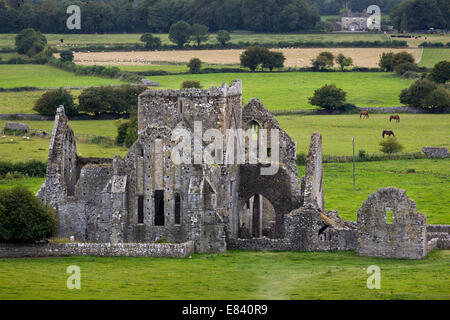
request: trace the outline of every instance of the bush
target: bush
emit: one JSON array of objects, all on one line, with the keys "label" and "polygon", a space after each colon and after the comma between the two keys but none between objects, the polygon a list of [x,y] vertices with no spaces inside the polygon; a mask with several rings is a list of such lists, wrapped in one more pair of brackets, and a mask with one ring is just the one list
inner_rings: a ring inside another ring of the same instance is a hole
[{"label": "bush", "polygon": [[13,174],[13,173],[17,172],[25,176],[38,177],[45,177],[46,173],[47,164],[36,160],[31,160],[33,161],[12,163],[4,161],[0,161],[0,178],[5,177],[9,174]]},{"label": "bush", "polygon": [[336,58],[336,62],[340,67],[341,71],[344,71],[345,67],[349,67],[349,66],[353,65],[353,59],[350,57],[345,57],[341,52]]},{"label": "bush", "polygon": [[394,70],[400,76],[407,72],[417,72],[419,71],[419,67],[416,64],[408,62],[405,62],[395,65]]},{"label": "bush", "polygon": [[429,75],[429,79],[437,83],[446,83],[449,79],[450,81],[450,61],[441,61],[436,64],[433,68]]},{"label": "bush", "polygon": [[56,234],[57,226],[57,222],[56,215],[53,209],[45,205],[28,190],[22,187],[17,187],[10,190],[0,190],[0,243],[31,243],[52,237]]},{"label": "bush", "polygon": [[407,89],[402,90],[400,97],[401,102],[410,106],[415,107],[426,109],[426,110],[441,111],[450,106],[449,99],[450,99],[450,95],[444,87],[426,79],[418,80],[414,83]]},{"label": "bush", "polygon": [[270,51],[263,57],[262,68],[267,68],[271,71],[275,68],[283,68],[284,66],[284,62],[286,59],[283,53],[281,52],[274,52]]},{"label": "bush", "polygon": [[33,109],[41,115],[54,116],[56,113],[57,108],[61,105],[64,105],[65,113],[69,116],[77,115],[78,111],[75,106],[73,98],[69,91],[63,88],[59,88],[59,89],[47,91],[37,100]]},{"label": "bush", "polygon": [[395,137],[389,137],[379,143],[380,147],[381,145],[380,151],[386,154],[398,153],[398,152],[402,151],[404,147],[399,143]]},{"label": "bush", "polygon": [[[407,52],[402,52],[395,54],[391,52],[387,52],[389,53],[383,53],[381,56],[378,64],[380,68],[384,71],[390,72],[395,70],[397,66],[401,65],[402,64],[415,64],[415,62],[413,56]],[[418,70],[414,70],[408,69],[410,70],[405,70],[404,72],[411,70],[412,71],[416,71]],[[411,65],[407,65],[410,67],[411,69]]]},{"label": "bush", "polygon": [[183,21],[179,21],[171,26],[169,32],[169,39],[174,43],[180,48],[184,46],[185,44],[189,42],[192,33],[191,28],[191,27],[187,22]]},{"label": "bush", "polygon": [[225,30],[219,30],[217,33],[217,40],[221,45],[225,47],[226,45],[231,39],[229,32]]},{"label": "bush", "polygon": [[319,89],[315,90],[314,96],[309,98],[309,103],[312,105],[318,106],[325,109],[330,110],[337,110],[342,109],[346,100],[346,93],[343,89],[335,87],[337,85],[325,85]]},{"label": "bush", "polygon": [[334,63],[334,56],[331,52],[325,51],[326,52],[321,52],[316,58],[312,60],[312,65],[315,70],[324,70],[330,67],[333,67]]},{"label": "bush", "polygon": [[145,43],[145,48],[150,49],[159,49],[161,46],[161,38],[153,36],[152,34],[146,33],[147,34],[143,34],[140,38],[140,42],[141,41]]},{"label": "bush", "polygon": [[247,48],[240,56],[241,67],[245,68],[249,68],[251,71],[255,71],[257,67],[263,64],[265,58],[269,53],[269,49],[259,46],[252,46]]},{"label": "bush", "polygon": [[411,71],[407,71],[405,72],[400,76],[404,79],[416,79],[420,78],[420,76],[417,72]]},{"label": "bush", "polygon": [[43,51],[47,43],[45,36],[40,32],[30,28],[22,30],[19,34],[16,35],[15,40],[15,45],[16,49],[19,54],[24,54],[30,57],[32,57]]},{"label": "bush", "polygon": [[168,243],[167,239],[163,237],[161,237],[157,239],[154,243],[159,244],[163,244]]},{"label": "bush", "polygon": [[200,59],[198,58],[193,58],[188,62],[187,67],[189,68],[189,72],[195,74],[199,73],[201,70],[202,63]]},{"label": "bush", "polygon": [[182,87],[180,88],[184,89],[195,88],[199,88],[200,90],[201,86],[200,81],[192,80],[187,80],[182,83]]},{"label": "bush", "polygon": [[63,62],[72,62],[74,58],[73,52],[69,50],[65,50],[61,52],[60,53],[60,60]]},{"label": "bush", "polygon": [[201,43],[201,42],[205,42],[208,40],[209,36],[208,31],[208,27],[204,25],[198,24],[193,24],[193,26],[191,28],[191,40],[197,43],[197,47],[199,47]]}]

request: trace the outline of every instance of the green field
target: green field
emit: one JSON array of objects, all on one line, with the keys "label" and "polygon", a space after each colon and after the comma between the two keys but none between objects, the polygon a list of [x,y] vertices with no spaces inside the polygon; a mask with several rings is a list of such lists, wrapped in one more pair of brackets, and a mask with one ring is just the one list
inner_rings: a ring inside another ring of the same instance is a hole
[{"label": "green field", "polygon": [[[380,34],[271,34],[249,33],[231,33],[231,43],[246,42],[256,42],[261,43],[287,41],[293,42],[296,41],[315,41],[319,42],[326,41],[336,42],[345,41],[387,41],[386,35]],[[64,39],[63,47],[77,46],[126,44],[131,45],[138,43],[143,44],[140,40],[141,34],[45,34],[49,45],[54,46],[61,46],[60,39]],[[15,34],[0,34],[0,47],[14,47],[14,40]],[[162,39],[162,44],[173,44],[169,39],[167,34],[154,34]],[[216,39],[216,34],[211,34],[207,43],[218,43]]]},{"label": "green field", "polygon": [[34,87],[45,88],[66,87],[89,86],[115,84],[122,84],[126,83],[116,79],[103,78],[92,76],[80,76],[50,66],[42,65],[0,65],[0,87],[4,88],[23,87]]},{"label": "green field", "polygon": [[199,80],[204,88],[212,86],[220,86],[223,81],[229,83],[236,79],[243,79],[243,102],[247,103],[251,98],[257,97],[262,100],[267,108],[271,110],[281,110],[310,109],[315,108],[308,103],[308,97],[312,96],[315,90],[326,84],[335,84],[347,91],[347,101],[358,106],[392,107],[401,105],[399,95],[402,89],[409,87],[411,80],[401,78],[392,73],[375,73],[353,72],[344,73],[336,72],[323,73],[319,72],[291,72],[287,73],[242,73],[214,74],[158,76],[147,77],[152,80],[159,82],[161,87],[173,89],[179,89],[184,80]]},{"label": "green field", "polygon": [[[446,195],[450,181],[450,159],[439,160],[422,159],[416,160],[381,161],[373,162],[356,162],[356,191],[353,191],[352,168],[352,163],[336,163],[324,164],[324,178],[325,206],[326,210],[337,210],[342,217],[348,220],[356,221],[356,213],[363,203],[372,193],[381,188],[388,187],[396,187],[407,190],[407,195],[416,202],[418,211],[426,215],[428,224],[450,224],[450,214],[448,209],[450,205],[450,200]],[[304,167],[299,167],[299,176],[304,175]],[[413,168],[416,172],[411,172]]]},{"label": "green field", "polygon": [[[426,259],[418,261],[358,257],[352,252],[315,253],[295,252],[243,252],[233,251],[217,255],[194,255],[189,259],[149,258],[107,258],[85,257],[35,259],[0,259],[0,299],[181,299],[186,300],[209,299],[343,299],[450,299],[450,282],[448,274],[448,267],[450,263],[450,250],[432,252]],[[68,276],[65,269],[72,265],[80,266],[81,273],[81,290],[67,290],[66,283]],[[371,264],[381,267],[381,290],[368,290],[366,283],[369,276],[366,271]]]},{"label": "green field", "polygon": [[356,152],[361,149],[369,153],[379,153],[379,143],[382,139],[382,131],[386,129],[394,131],[398,140],[405,148],[402,152],[420,152],[424,146],[450,147],[450,114],[401,114],[401,123],[389,122],[389,114],[372,114],[369,119],[361,120],[358,113],[353,115],[313,116],[301,116],[297,115],[283,116],[277,116],[280,124],[297,143],[297,153],[307,153],[311,133],[318,131],[323,135],[323,154],[328,155],[352,155],[352,137],[355,137]]},{"label": "green field", "polygon": [[420,60],[419,66],[430,68],[431,68],[437,63],[441,61],[450,61],[450,48],[445,49],[437,48],[424,48],[424,49],[421,61]]},{"label": "green field", "polygon": [[[5,139],[0,139],[0,160],[15,162],[34,160],[46,161],[48,154],[48,150],[50,142],[50,139],[32,137],[30,140],[26,140],[21,137],[11,137],[9,136]],[[120,147],[108,147],[94,144],[84,143],[78,143],[77,146],[78,154],[84,157],[99,157],[112,158],[116,155],[125,156],[128,150]]]}]

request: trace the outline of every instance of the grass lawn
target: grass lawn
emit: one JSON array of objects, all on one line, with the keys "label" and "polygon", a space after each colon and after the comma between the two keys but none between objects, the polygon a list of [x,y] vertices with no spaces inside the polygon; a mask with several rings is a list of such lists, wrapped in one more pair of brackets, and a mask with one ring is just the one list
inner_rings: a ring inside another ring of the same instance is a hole
[{"label": "grass lawn", "polygon": [[[391,186],[406,190],[409,197],[415,201],[419,212],[427,215],[427,224],[450,224],[450,199],[446,196],[450,182],[450,159],[439,160],[420,159],[416,160],[382,161],[378,162],[356,162],[356,191],[353,191],[352,168],[352,163],[338,163],[324,164],[324,180],[325,206],[326,210],[337,210],[342,217],[348,220],[356,221],[357,211],[369,196],[378,189]],[[299,167],[299,176],[304,176],[304,167]],[[407,173],[412,169],[416,171],[412,173]]]},{"label": "grass lawn", "polygon": [[[250,33],[240,34],[242,33],[231,33],[231,43],[246,42],[257,42],[261,43],[287,41],[313,41],[317,42],[328,41],[334,42],[347,41],[385,41],[388,39],[382,34],[272,34]],[[143,44],[140,40],[141,34],[45,34],[49,45],[54,46],[61,46],[60,39],[64,39],[64,46],[85,46],[92,45],[137,44],[135,43]],[[0,34],[0,47],[14,47],[14,40],[15,34]],[[161,38],[163,44],[173,44],[169,39],[167,34],[154,34]],[[209,39],[207,43],[218,43],[216,39],[216,34],[210,34]]]},{"label": "grass lawn", "polygon": [[419,66],[430,68],[434,67],[435,64],[441,61],[450,61],[450,49],[448,48],[424,48],[422,59],[419,64]]},{"label": "grass lawn", "polygon": [[[418,261],[358,257],[352,252],[311,253],[299,252],[253,252],[233,251],[217,255],[192,255],[192,259],[148,258],[115,258],[81,257],[37,259],[0,259],[0,299],[184,299],[188,300],[207,299],[394,299],[450,299],[450,279],[448,275],[448,267],[450,263],[450,251],[433,251],[426,259]],[[66,268],[72,265],[80,266],[81,273],[81,290],[68,290],[66,286],[67,277]],[[369,290],[366,285],[368,275],[366,271],[371,264],[381,267],[381,290]]]},{"label": "grass lawn", "polygon": [[314,108],[308,102],[308,97],[312,96],[315,90],[326,84],[335,84],[347,91],[347,101],[359,106],[390,107],[401,105],[399,98],[401,90],[407,88],[413,81],[401,78],[392,73],[347,73],[333,72],[327,73],[305,72],[297,73],[244,73],[185,75],[176,75],[147,77],[151,80],[159,82],[161,87],[173,89],[179,89],[184,80],[199,80],[204,88],[212,86],[219,86],[224,82],[230,83],[236,79],[243,79],[243,102],[247,103],[251,98],[257,97],[261,99],[269,110],[280,110],[309,109]]},{"label": "grass lawn", "polygon": [[401,123],[389,122],[389,114],[372,114],[369,119],[364,120],[360,119],[358,114],[351,115],[309,116],[291,115],[287,116],[276,116],[280,124],[297,143],[297,153],[307,153],[311,134],[317,131],[323,135],[323,154],[328,155],[352,155],[352,136],[356,141],[356,152],[361,149],[369,153],[379,153],[379,143],[382,139],[382,131],[386,129],[393,130],[399,141],[404,147],[403,152],[420,152],[424,146],[450,147],[450,115],[446,114],[401,114]]},{"label": "grass lawn", "polygon": [[92,76],[78,76],[72,73],[61,70],[50,66],[42,65],[0,65],[0,87],[6,88],[21,87],[32,87],[47,88],[66,87],[87,86],[116,84],[124,84],[126,83],[116,79],[103,78]]},{"label": "grass lawn", "polygon": [[[48,150],[50,142],[50,139],[39,138],[33,137],[29,140],[25,140],[20,137],[8,137],[5,139],[0,139],[0,160],[15,162],[33,160],[46,161],[48,156]],[[119,147],[109,147],[93,144],[81,143],[77,143],[78,154],[84,157],[99,157],[112,158],[116,155],[125,156],[129,150]],[[11,139],[15,140],[12,142],[9,140]]]}]

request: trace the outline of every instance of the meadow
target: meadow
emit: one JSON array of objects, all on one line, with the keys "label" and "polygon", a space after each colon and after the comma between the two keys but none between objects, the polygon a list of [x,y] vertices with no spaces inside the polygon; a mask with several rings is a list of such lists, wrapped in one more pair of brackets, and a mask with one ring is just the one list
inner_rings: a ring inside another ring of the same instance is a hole
[{"label": "meadow", "polygon": [[[389,300],[412,299],[450,299],[448,268],[450,261],[450,251],[434,251],[422,261],[357,257],[354,252],[333,252],[329,253],[309,252],[256,252],[230,251],[225,254],[211,255],[202,255],[194,254],[188,259],[152,258],[117,258],[83,257],[32,259],[0,259],[0,299],[176,299],[190,300],[205,299],[245,300],[252,299],[357,299]],[[81,290],[68,290],[66,286],[67,277],[66,268],[71,265],[78,265],[81,270]],[[371,264],[381,267],[381,290],[369,290],[366,285],[368,275],[366,270]]]},{"label": "meadow", "polygon": [[0,65],[0,87],[4,88],[25,87],[53,88],[60,87],[70,87],[87,86],[120,84],[124,84],[126,83],[116,79],[102,78],[94,76],[81,76],[46,65]]},{"label": "meadow", "polygon": [[[368,33],[319,33],[303,34],[299,33],[281,34],[275,34],[253,33],[252,32],[231,32],[231,43],[248,42],[257,43],[286,42],[295,42],[299,41],[306,42],[310,41],[317,42],[332,42],[355,41],[386,41],[390,38],[381,33],[376,34]],[[56,46],[69,47],[74,46],[79,47],[93,45],[133,45],[138,43],[143,44],[140,40],[141,34],[45,34],[50,46]],[[417,39],[413,38],[391,38],[394,40],[403,40],[407,41],[409,46],[413,47],[417,47],[425,41],[446,43],[450,41],[450,35],[441,36],[437,35],[414,34],[413,36],[421,36]],[[14,47],[14,40],[15,34],[0,34],[0,47]],[[154,34],[161,38],[162,44],[173,44],[169,39],[167,34]],[[216,34],[211,33],[207,42],[213,44],[217,44]],[[62,45],[60,39],[65,39]]]},{"label": "meadow", "polygon": [[434,48],[424,48],[424,49],[421,61],[420,60],[419,66],[430,68],[434,67],[435,64],[441,61],[450,61],[450,49]]},{"label": "meadow", "polygon": [[361,107],[393,107],[401,105],[399,95],[402,90],[408,87],[414,81],[407,79],[402,79],[393,73],[381,73],[351,72],[346,73],[336,72],[298,72],[290,73],[242,73],[183,75],[157,76],[146,77],[159,83],[162,88],[179,89],[184,80],[199,80],[204,89],[213,86],[219,86],[224,82],[230,83],[236,79],[243,79],[243,101],[245,105],[251,98],[259,97],[269,110],[285,110],[314,109],[308,102],[308,97],[312,96],[315,90],[326,84],[335,84],[347,92],[347,101]]},{"label": "meadow", "polygon": [[[323,154],[329,156],[352,156],[352,137],[355,137],[356,152],[363,150],[368,154],[379,154],[379,143],[382,139],[381,133],[385,129],[393,130],[399,141],[404,147],[403,152],[420,152],[424,146],[450,147],[450,114],[401,114],[401,123],[389,122],[389,114],[372,114],[369,120],[363,120],[356,114],[348,115],[291,115],[277,116],[278,121],[285,131],[297,142],[297,154],[307,154],[311,132],[319,131],[323,137]],[[34,159],[46,159],[49,140],[34,137],[30,140],[24,140],[20,137],[15,138],[15,144],[9,144],[9,139],[14,137],[9,137],[5,139],[0,139],[1,158],[10,161],[20,161],[23,155],[15,153],[21,148],[32,152]],[[117,124],[115,120],[71,120],[70,125],[77,136],[103,136],[111,139],[117,136]],[[53,121],[19,121],[29,125],[31,130],[43,130],[50,133],[53,127]],[[97,154],[92,154],[96,149],[89,149],[89,155],[95,155],[102,158],[105,154],[102,146],[97,144]],[[0,120],[0,133],[4,126],[7,120]],[[85,147],[80,147],[82,152]],[[110,151],[105,153],[111,155]],[[121,156],[124,151],[120,151]]]}]

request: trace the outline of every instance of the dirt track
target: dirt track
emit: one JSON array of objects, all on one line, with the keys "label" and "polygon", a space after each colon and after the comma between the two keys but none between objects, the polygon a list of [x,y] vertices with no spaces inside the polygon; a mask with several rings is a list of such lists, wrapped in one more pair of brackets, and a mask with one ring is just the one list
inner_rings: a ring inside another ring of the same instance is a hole
[{"label": "dirt track", "polygon": [[[158,64],[158,62],[186,62],[195,57],[200,58],[204,63],[213,64],[240,64],[239,56],[245,50],[201,50],[175,51],[124,52],[106,52],[84,53],[74,53],[75,57],[74,61],[78,64],[85,65],[139,65]],[[421,57],[421,49],[399,49],[377,48],[353,48],[321,49],[275,49],[273,50],[283,52],[286,58],[285,67],[303,67],[311,65],[311,59],[315,57],[322,51],[329,51],[336,55],[341,53],[352,58],[355,66],[366,67],[376,67],[380,56],[384,52],[395,52],[406,51],[412,54],[418,63]]]}]

